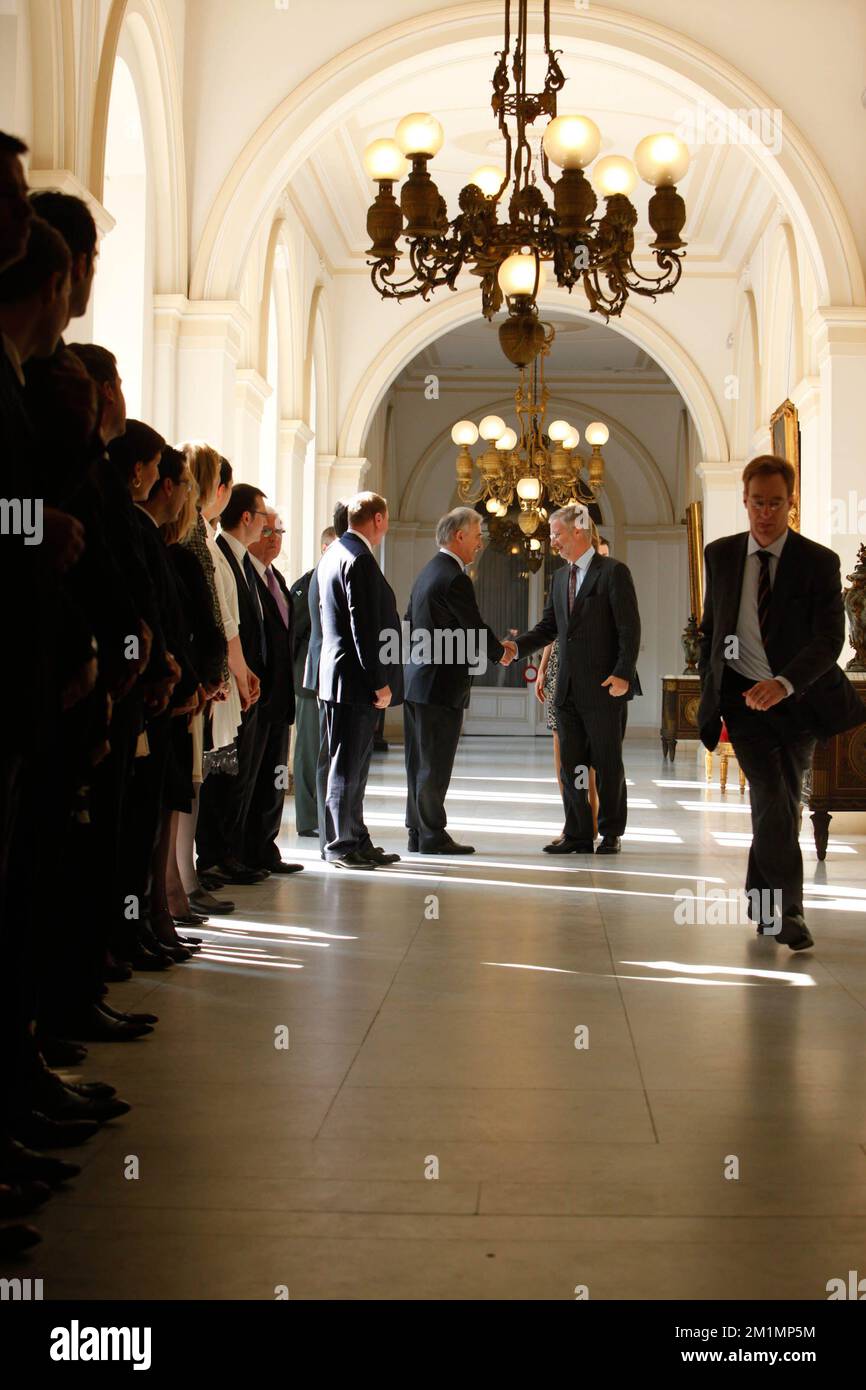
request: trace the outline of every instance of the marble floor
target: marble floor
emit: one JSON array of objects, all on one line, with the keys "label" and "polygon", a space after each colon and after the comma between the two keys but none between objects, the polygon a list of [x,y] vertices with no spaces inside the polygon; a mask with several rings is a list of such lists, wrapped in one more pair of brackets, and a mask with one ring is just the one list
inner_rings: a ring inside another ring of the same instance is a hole
[{"label": "marble floor", "polygon": [[[406,858],[392,870],[342,875],[321,863],[315,841],[296,838],[288,800],[282,852],[307,864],[303,875],[234,891],[238,911],[205,930],[206,950],[193,962],[112,988],[117,1007],[150,1009],[162,1018],[154,1036],[131,1045],[93,1046],[80,1076],[112,1080],[134,1110],[73,1154],[85,1171],[38,1219],[44,1243],[14,1268],[44,1280],[44,1298],[273,1299],[281,1286],[292,1299],[573,1299],[581,1289],[592,1299],[824,1299],[827,1280],[866,1268],[866,838],[832,829],[827,860],[819,866],[805,817],[806,906],[817,949],[797,956],[745,925],[680,925],[677,893],[739,888],[749,841],[747,798],[705,784],[694,753],[682,744],[675,765],[663,763],[657,742],[627,745],[631,821],[620,858],[550,860],[539,848],[561,828],[561,811],[546,740],[474,738],[461,743],[448,805],[451,831],[478,848],[474,858]],[[374,758],[366,805],[375,842],[404,853],[402,748]]]}]

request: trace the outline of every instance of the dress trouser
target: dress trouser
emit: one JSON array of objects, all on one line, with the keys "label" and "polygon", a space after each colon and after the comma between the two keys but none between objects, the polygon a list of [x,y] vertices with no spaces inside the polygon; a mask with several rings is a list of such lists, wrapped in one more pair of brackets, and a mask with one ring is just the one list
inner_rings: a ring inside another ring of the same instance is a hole
[{"label": "dress trouser", "polygon": [[407,778],[406,826],[417,834],[421,851],[439,848],[448,838],[446,831],[447,818],[444,804],[449,785],[463,721],[464,710],[443,705],[418,703],[406,700],[403,707],[404,729],[404,747]]},{"label": "dress trouser", "polygon": [[570,688],[564,701],[555,708],[557,726],[560,742],[561,770],[566,838],[592,842],[593,838],[592,813],[588,798],[588,769],[594,767],[599,800],[598,831],[602,837],[621,837],[625,831],[627,820],[627,792],[622,756],[622,743],[626,728],[628,708],[625,698],[608,696],[605,700],[591,706],[577,702]]},{"label": "dress trouser", "polygon": [[319,740],[316,774],[317,819],[321,856],[325,858],[326,832],[326,812],[325,808],[329,760],[325,702],[317,700]]},{"label": "dress trouser", "polygon": [[319,825],[316,792],[316,772],[321,738],[318,706],[315,696],[298,695],[296,699],[295,738],[293,769],[296,829],[298,833],[307,833],[315,831]]},{"label": "dress trouser", "polygon": [[747,893],[756,890],[771,895],[763,901],[774,902],[773,893],[779,893],[783,917],[803,914],[803,867],[799,841],[803,775],[811,764],[816,738],[806,726],[805,716],[792,696],[767,711],[750,710],[743,698],[743,692],[756,683],[725,666],[720,696],[720,710],[739,764],[749,784],[753,838],[749,856],[745,888]]},{"label": "dress trouser", "polygon": [[282,860],[278,843],[286,795],[290,725],[283,720],[268,724],[261,721],[262,751],[259,768],[245,822],[245,851],[242,861],[252,867],[266,868]]},{"label": "dress trouser", "polygon": [[325,858],[331,861],[353,852],[366,850],[372,844],[363,817],[363,803],[372,752],[378,713],[376,706],[324,702],[327,750],[329,762],[325,796]]},{"label": "dress trouser", "polygon": [[250,803],[263,750],[259,725],[259,708],[257,703],[243,713],[237,735],[238,771],[234,776],[223,773],[210,773],[202,784],[196,839],[198,868],[203,871],[223,862],[228,854],[243,860],[243,823]]}]

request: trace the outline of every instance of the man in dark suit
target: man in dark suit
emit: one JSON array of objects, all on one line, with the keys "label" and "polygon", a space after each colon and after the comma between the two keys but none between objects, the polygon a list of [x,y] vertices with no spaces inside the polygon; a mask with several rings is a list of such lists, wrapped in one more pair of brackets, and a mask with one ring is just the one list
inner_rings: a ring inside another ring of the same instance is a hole
[{"label": "man in dark suit", "polygon": [[551,545],[568,563],[554,573],[543,617],[533,630],[504,643],[522,657],[559,638],[559,668],[554,700],[560,741],[565,828],[561,839],[543,847],[550,854],[593,853],[594,846],[592,815],[588,797],[589,767],[595,768],[599,799],[598,830],[602,837],[595,853],[618,854],[627,819],[627,795],[621,748],[627,720],[627,702],[636,694],[635,671],[642,627],[631,573],[623,563],[600,555],[592,548],[590,516],[585,506],[578,504],[562,508],[550,517]]},{"label": "man in dark suit", "polygon": [[294,628],[292,603],[286,582],[273,563],[280,553],[284,531],[277,513],[268,510],[260,539],[248,547],[258,584],[267,640],[267,660],[264,695],[259,705],[259,720],[264,732],[261,745],[261,758],[244,830],[245,864],[274,873],[290,874],[301,870],[303,865],[283,861],[277,844],[282,818],[288,775],[288,754],[291,725],[295,717],[295,697],[293,675]]},{"label": "man in dark suit", "polygon": [[[303,678],[305,687],[318,692],[319,668],[322,645],[322,629],[317,568],[312,573],[308,594],[308,605],[310,620],[310,634]],[[321,857],[325,858],[326,823],[325,798],[330,760],[329,756],[324,702],[317,698],[317,709],[319,729],[319,741],[315,777],[318,832]],[[345,503],[339,501],[334,507],[333,528],[337,539],[341,538],[348,528],[348,510]]]},{"label": "man in dark suit", "polygon": [[[293,612],[293,668],[296,703],[293,772],[296,832],[301,837],[315,837],[319,835],[316,793],[316,772],[321,741],[316,692],[318,669],[315,674],[316,684],[306,687],[304,676],[309,650],[312,623],[309,596],[315,569],[311,569],[299,578],[291,588]],[[329,527],[321,533],[321,555],[337,537],[334,528]],[[321,634],[319,625],[319,650],[321,641]],[[318,605],[316,617],[318,627]]]},{"label": "man in dark suit", "polygon": [[[265,722],[259,720],[258,703],[253,703],[243,713],[238,736],[238,775],[207,777],[202,785],[196,840],[199,872],[232,883],[255,883],[267,876],[265,871],[244,863],[244,830],[267,733]],[[259,541],[267,513],[263,505],[265,497],[259,488],[246,484],[235,485],[220,519],[222,525],[217,540],[232,569],[238,596],[241,647],[247,665],[263,684],[261,695],[265,696],[264,682],[267,665],[267,638],[259,587],[248,546]]]},{"label": "man in dark suit", "polygon": [[788,461],[762,454],[747,465],[742,478],[750,530],[716,540],[705,547],[706,589],[701,629],[699,730],[706,748],[716,748],[724,720],[739,763],[749,783],[753,834],[746,879],[750,915],[760,934],[772,935],[795,951],[814,945],[803,915],[803,870],[799,842],[802,778],[811,761],[816,741],[863,723],[863,707],[837,662],[846,635],[838,555],[790,529],[787,521],[794,498],[795,473]]},{"label": "man in dark suit", "polygon": [[381,572],[373,552],[388,530],[388,503],[378,494],[362,491],[348,503],[348,531],[330,546],[317,567],[322,632],[318,693],[324,705],[329,763],[325,801],[325,858],[339,868],[371,870],[399,859],[373,846],[363,819],[363,801],[379,710],[402,701],[402,667],[399,661],[401,627],[394,593]]},{"label": "man in dark suit", "polygon": [[404,736],[408,791],[406,815],[409,852],[472,854],[474,847],[457,843],[447,833],[444,803],[450,781],[465,708],[469,705],[473,674],[483,674],[488,662],[509,664],[512,659],[479,613],[474,587],[465,569],[482,550],[481,517],[472,507],[456,507],[439,520],[436,532],[438,551],[416,578],[407,609],[409,660],[405,668]]}]

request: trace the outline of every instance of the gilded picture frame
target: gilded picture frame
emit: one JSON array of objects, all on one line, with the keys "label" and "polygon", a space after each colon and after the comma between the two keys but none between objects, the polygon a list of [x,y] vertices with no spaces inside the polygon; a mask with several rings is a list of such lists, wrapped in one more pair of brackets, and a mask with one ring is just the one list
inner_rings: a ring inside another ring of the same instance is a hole
[{"label": "gilded picture frame", "polygon": [[791,401],[787,399],[772,414],[770,424],[773,454],[791,463],[795,471],[795,485],[794,504],[790,512],[789,525],[795,531],[800,531],[800,435],[797,409]]},{"label": "gilded picture frame", "polygon": [[687,540],[689,589],[691,614],[699,626],[702,618],[704,602],[704,573],[702,511],[702,502],[694,501],[687,506],[685,516]]}]

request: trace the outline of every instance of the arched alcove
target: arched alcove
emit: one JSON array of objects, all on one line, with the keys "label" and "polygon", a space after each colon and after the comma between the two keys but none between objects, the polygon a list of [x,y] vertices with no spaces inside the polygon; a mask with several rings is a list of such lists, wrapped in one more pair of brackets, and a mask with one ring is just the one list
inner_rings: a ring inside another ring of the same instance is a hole
[{"label": "arched alcove", "polygon": [[151,402],[152,293],[151,230],[153,213],[149,185],[149,164],[136,84],[129,64],[119,53],[115,60],[105,144],[103,200],[115,223],[111,233],[102,240],[93,293],[93,340],[109,348],[117,358],[129,415],[134,418],[149,418]]}]

